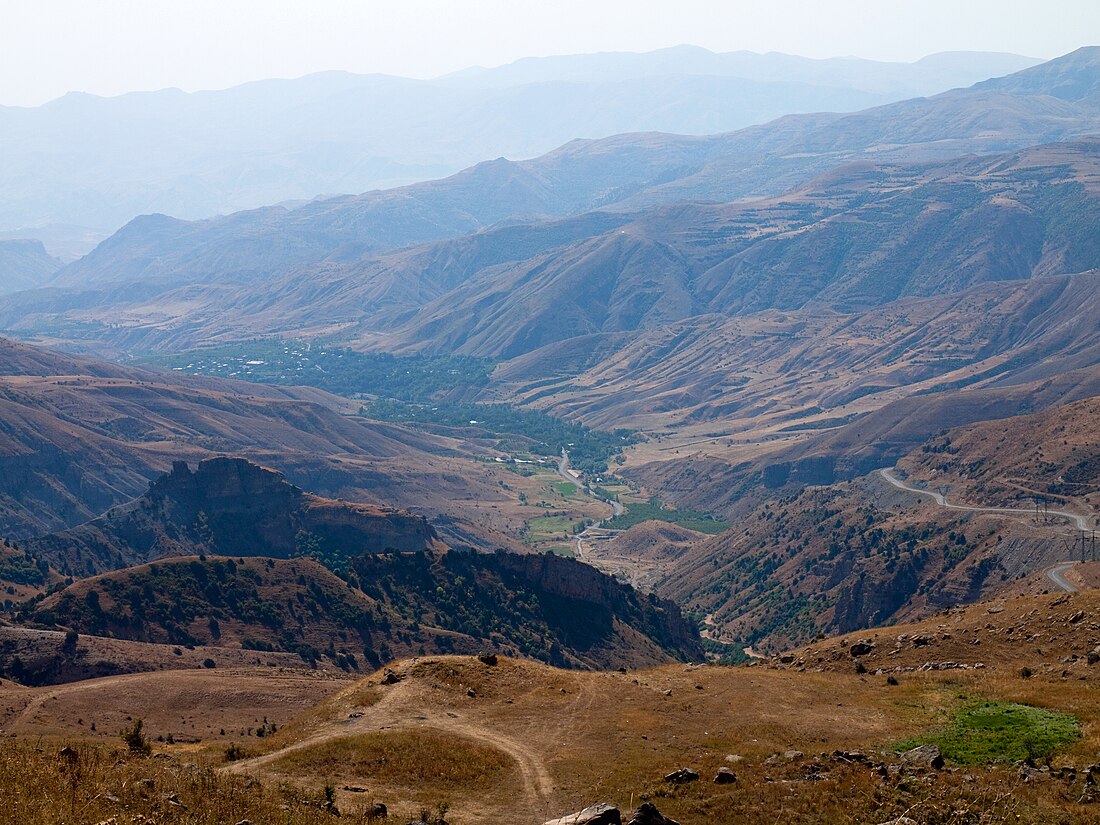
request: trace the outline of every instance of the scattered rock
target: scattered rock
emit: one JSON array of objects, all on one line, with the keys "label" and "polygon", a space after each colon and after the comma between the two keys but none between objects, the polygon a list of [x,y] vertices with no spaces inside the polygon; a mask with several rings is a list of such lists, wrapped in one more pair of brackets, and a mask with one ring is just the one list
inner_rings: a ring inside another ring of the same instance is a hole
[{"label": "scattered rock", "polygon": [[1018,775],[1022,781],[1030,783],[1043,780],[1049,777],[1047,773],[1030,765],[1025,764],[1020,766]]},{"label": "scattered rock", "polygon": [[930,744],[926,744],[914,748],[901,754],[901,760],[907,763],[920,765],[932,768],[938,770],[944,768],[944,760],[940,750],[937,746]]},{"label": "scattered rock", "polygon": [[663,695],[668,697],[672,696],[672,690],[670,689],[666,689],[663,693]]},{"label": "scattered rock", "polygon": [[243,819],[236,823],[236,825],[252,825],[251,821],[247,819]]},{"label": "scattered rock", "polygon": [[368,816],[374,818],[388,818],[388,811],[387,807],[384,803],[376,802],[368,809]]},{"label": "scattered rock", "polygon": [[367,792],[367,789],[362,787],[356,786],[344,785],[341,789],[347,792],[354,793],[363,793]]},{"label": "scattered rock", "polygon": [[849,652],[852,657],[861,657],[871,654],[875,648],[875,644],[868,640],[853,643],[849,649]]},{"label": "scattered rock", "polygon": [[713,782],[716,784],[731,784],[736,782],[737,780],[736,774],[728,768],[724,767],[719,767]]},{"label": "scattered rock", "polygon": [[896,818],[879,824],[882,825],[918,825],[917,821],[905,816],[901,816]]},{"label": "scattered rock", "polygon": [[480,662],[489,666],[496,666],[498,663],[498,658],[496,654],[492,652],[486,651],[479,653],[477,657]]},{"label": "scattered rock", "polygon": [[381,683],[385,685],[391,685],[395,684],[401,680],[401,678],[396,672],[389,668],[385,668],[383,678]]},{"label": "scattered rock", "polygon": [[803,752],[796,750],[788,750],[783,753],[783,757],[788,760],[794,760],[804,758],[805,754]]},{"label": "scattered rock", "polygon": [[698,780],[700,776],[697,771],[690,768],[682,768],[674,771],[664,777],[665,781],[674,784],[681,784]]},{"label": "scattered rock", "polygon": [[634,813],[629,821],[628,825],[679,825],[678,822],[667,817],[660,813],[658,809],[652,803],[646,802],[641,805]]},{"label": "scattered rock", "polygon": [[731,763],[737,763],[742,762],[746,759],[743,756],[735,754],[729,754],[725,756],[725,761]]},{"label": "scattered rock", "polygon": [[476,693],[475,688],[471,687],[466,690],[466,696],[470,698],[475,698],[477,694]]},{"label": "scattered rock", "polygon": [[548,821],[543,825],[621,825],[622,821],[619,809],[607,803],[602,803],[586,808],[579,812],[567,815],[557,819]]},{"label": "scattered rock", "polygon": [[1075,624],[1081,621],[1085,618],[1085,612],[1082,610],[1078,610],[1069,617],[1068,623]]},{"label": "scattered rock", "polygon": [[859,751],[848,751],[836,750],[831,754],[832,760],[849,763],[864,763],[868,761],[868,757],[863,753]]}]

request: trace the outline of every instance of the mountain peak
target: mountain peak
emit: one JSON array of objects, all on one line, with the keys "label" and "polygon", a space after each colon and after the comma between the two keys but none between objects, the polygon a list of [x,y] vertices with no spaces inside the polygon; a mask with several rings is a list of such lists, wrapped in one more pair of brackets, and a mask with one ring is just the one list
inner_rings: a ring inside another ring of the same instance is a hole
[{"label": "mountain peak", "polygon": [[1100,90],[1100,46],[1087,46],[1046,62],[1003,77],[991,79],[975,85],[975,89],[986,89],[1010,94],[1047,95],[1063,100],[1076,102],[1095,97]]}]

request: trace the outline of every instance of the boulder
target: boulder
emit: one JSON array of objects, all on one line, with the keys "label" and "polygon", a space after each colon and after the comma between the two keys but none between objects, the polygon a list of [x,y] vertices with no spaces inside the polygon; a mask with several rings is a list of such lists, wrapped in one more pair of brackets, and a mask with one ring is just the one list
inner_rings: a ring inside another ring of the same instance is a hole
[{"label": "boulder", "polygon": [[389,668],[385,668],[382,683],[382,684],[387,685],[395,684],[401,680],[401,678],[396,672]]},{"label": "boulder", "polygon": [[681,784],[698,780],[700,776],[698,772],[690,768],[682,768],[674,771],[664,777],[665,781],[674,784]]},{"label": "boulder", "polygon": [[634,813],[629,821],[628,825],[680,825],[677,821],[671,819],[663,815],[659,811],[652,803],[646,802],[641,805]]},{"label": "boulder", "polygon": [[901,760],[906,763],[920,765],[938,770],[944,768],[944,760],[938,747],[931,744],[925,744],[912,749],[901,754]]},{"label": "boulder", "polygon": [[619,809],[607,803],[600,803],[577,812],[546,822],[545,825],[621,825],[622,821]]},{"label": "boulder", "polygon": [[873,652],[875,648],[875,643],[868,641],[860,641],[852,644],[848,651],[852,657],[860,657],[868,655]]},{"label": "boulder", "polygon": [[376,802],[367,809],[368,818],[388,818],[388,810],[386,805],[380,802]]},{"label": "boulder", "polygon": [[489,666],[496,666],[498,663],[498,657],[494,652],[484,651],[479,653],[477,657],[480,662]]},{"label": "boulder", "polygon": [[737,780],[736,774],[728,768],[724,767],[719,767],[713,782],[716,784],[731,784],[736,782]]}]

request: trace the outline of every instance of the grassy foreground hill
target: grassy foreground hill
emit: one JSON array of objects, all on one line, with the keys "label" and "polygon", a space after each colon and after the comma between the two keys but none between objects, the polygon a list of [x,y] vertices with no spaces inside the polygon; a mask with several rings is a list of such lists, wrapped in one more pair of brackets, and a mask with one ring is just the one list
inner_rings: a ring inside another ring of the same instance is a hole
[{"label": "grassy foreground hill", "polygon": [[[382,801],[394,821],[414,821],[422,812],[458,825],[496,821],[540,823],[598,802],[611,802],[627,813],[646,800],[684,825],[708,822],[881,823],[905,816],[918,823],[1093,823],[1100,719],[1093,697],[1097,672],[1088,654],[1097,644],[1098,595],[1093,592],[1065,596],[1023,596],[946,613],[930,621],[841,638],[754,667],[668,666],[624,672],[564,671],[527,661],[432,656],[392,663],[393,678],[378,673],[340,684],[269,671],[200,671],[129,676],[43,689],[0,684],[0,725],[13,736],[1,751],[0,792],[36,821],[62,821],[76,808],[91,822],[114,817],[120,825],[167,818],[204,822],[251,821],[318,822],[327,797],[353,823]],[[151,742],[161,760],[121,753],[117,732],[124,715],[143,719],[150,739],[171,733],[187,743]],[[897,752],[920,742],[942,742],[947,763],[942,770]],[[696,781],[673,783],[663,777],[685,766],[700,774]],[[261,702],[265,683],[293,714]],[[277,731],[256,737],[261,718],[277,719]],[[736,776],[724,785],[711,781],[722,767]],[[1032,757],[1031,765],[1017,762],[1020,746]],[[970,750],[953,749],[964,734]]]}]

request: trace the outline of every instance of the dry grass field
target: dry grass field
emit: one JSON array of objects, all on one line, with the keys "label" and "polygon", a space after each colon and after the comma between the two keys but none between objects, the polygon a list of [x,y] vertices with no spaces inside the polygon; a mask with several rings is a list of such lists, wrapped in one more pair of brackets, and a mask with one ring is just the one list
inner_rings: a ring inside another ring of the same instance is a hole
[{"label": "dry grass field", "polygon": [[[1096,670],[1085,655],[1100,642],[1100,596],[1090,593],[1069,596],[1021,596],[948,613],[925,622],[815,643],[786,657],[753,667],[673,666],[626,672],[567,671],[508,658],[491,665],[472,657],[432,657],[395,662],[390,679],[380,672],[354,682],[289,671],[183,671],[125,676],[37,690],[1,684],[0,795],[6,800],[0,822],[268,822],[303,823],[328,820],[320,807],[328,794],[346,818],[364,820],[376,801],[387,804],[391,822],[414,821],[425,811],[457,825],[488,822],[538,823],[604,800],[625,810],[647,799],[682,823],[883,822],[904,814],[921,823],[1063,823],[1100,821],[1085,771],[1100,750],[1100,705],[1096,701]],[[1033,741],[1038,766],[1050,761],[1055,770],[1027,775],[1016,764],[950,764],[943,770],[902,766],[895,752],[902,742],[943,735],[960,712],[976,706],[1014,709],[1008,702],[1070,714],[1071,736],[1046,752]],[[154,756],[127,755],[117,732],[138,717],[144,719]],[[699,771],[699,781],[676,785],[662,777],[681,766]],[[738,781],[724,786],[711,782],[720,766],[734,770]],[[948,661],[982,668],[928,669],[921,665]],[[256,737],[264,719],[277,730]],[[851,654],[858,643],[874,644],[870,651]],[[833,754],[860,750],[866,758]],[[173,743],[156,741],[172,731]]]}]

